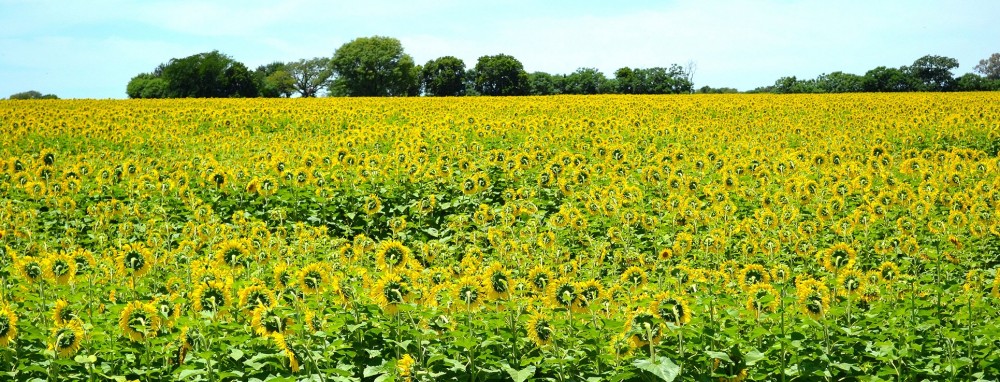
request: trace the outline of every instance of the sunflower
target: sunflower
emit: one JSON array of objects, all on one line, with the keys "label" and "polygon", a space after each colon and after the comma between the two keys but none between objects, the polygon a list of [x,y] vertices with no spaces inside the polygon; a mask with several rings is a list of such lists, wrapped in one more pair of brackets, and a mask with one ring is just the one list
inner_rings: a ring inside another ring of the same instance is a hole
[{"label": "sunflower", "polygon": [[846,243],[840,242],[827,249],[823,254],[822,259],[822,265],[829,271],[835,273],[842,269],[851,268],[855,264],[857,255],[856,250]]},{"label": "sunflower", "polygon": [[45,277],[49,279],[54,283],[58,285],[66,285],[71,283],[77,271],[77,263],[73,258],[64,252],[60,252],[47,257],[43,263],[44,269]]},{"label": "sunflower", "polygon": [[377,195],[371,194],[365,198],[363,204],[363,209],[366,214],[370,216],[375,214],[382,209],[382,203],[380,198]]},{"label": "sunflower", "polygon": [[258,305],[252,312],[251,321],[251,326],[254,332],[263,337],[270,336],[274,334],[288,332],[293,322],[291,318],[284,316],[274,308],[262,305]]},{"label": "sunflower", "polygon": [[58,299],[54,305],[52,317],[55,324],[60,325],[64,324],[72,320],[77,320],[79,319],[76,311],[70,305],[67,301],[63,299]]},{"label": "sunflower", "polygon": [[828,287],[822,282],[814,279],[806,279],[796,285],[797,289],[798,302],[804,313],[815,319],[819,319],[823,317],[829,309],[830,301],[830,295]]},{"label": "sunflower", "polygon": [[178,352],[178,364],[183,363],[186,353],[194,348],[197,342],[203,340],[200,331],[196,328],[192,328],[185,326],[181,328],[178,338],[179,345]]},{"label": "sunflower", "polygon": [[17,335],[17,325],[18,317],[9,306],[4,305],[0,305],[0,346],[7,347],[13,342]]},{"label": "sunflower", "polygon": [[547,316],[538,311],[532,313],[527,323],[527,334],[529,339],[539,347],[543,347],[552,343],[554,330],[551,322]]},{"label": "sunflower", "polygon": [[626,324],[625,336],[633,348],[642,348],[647,346],[651,343],[655,344],[661,337],[663,333],[663,325],[657,318],[655,314],[645,309],[637,309],[628,320]]},{"label": "sunflower", "polygon": [[539,264],[530,270],[528,276],[528,280],[533,290],[537,293],[544,293],[553,277],[551,271]]},{"label": "sunflower", "polygon": [[116,260],[117,270],[121,273],[133,278],[138,278],[148,273],[154,260],[150,251],[141,243],[131,243],[125,245],[118,253]]},{"label": "sunflower", "polygon": [[181,304],[171,301],[164,296],[159,296],[151,304],[156,307],[158,312],[160,315],[161,327],[173,328],[176,321],[180,318],[181,310]]},{"label": "sunflower", "polygon": [[493,262],[486,270],[484,275],[487,293],[488,298],[492,300],[505,299],[509,297],[513,286],[509,272],[505,269],[501,263],[497,262]]},{"label": "sunflower", "polygon": [[664,321],[670,323],[677,325],[683,325],[691,321],[691,313],[689,305],[686,299],[679,295],[664,292],[655,296],[650,310],[658,317]]},{"label": "sunflower", "polygon": [[16,257],[16,267],[23,277],[31,284],[32,284],[41,280],[44,272],[43,269],[43,264],[33,256]]},{"label": "sunflower", "polygon": [[412,380],[413,368],[415,361],[410,354],[405,354],[396,364],[397,371],[399,376],[402,381],[408,382]]},{"label": "sunflower", "polygon": [[273,271],[273,278],[274,286],[279,289],[283,289],[289,287],[295,283],[294,275],[287,265],[282,263],[279,263],[274,266]]},{"label": "sunflower", "polygon": [[282,333],[273,333],[270,337],[275,343],[278,348],[285,354],[289,361],[289,367],[293,373],[299,371],[300,365],[298,356],[292,348],[292,347],[288,345],[285,335]]},{"label": "sunflower", "polygon": [[771,275],[767,272],[763,266],[759,264],[749,264],[739,269],[737,276],[737,280],[740,286],[744,291],[749,290],[749,288],[757,284],[766,284],[771,282]]},{"label": "sunflower", "polygon": [[156,306],[138,301],[134,301],[126,305],[122,311],[119,318],[119,327],[123,332],[123,334],[131,340],[137,342],[145,340],[146,338],[155,336],[160,326],[160,318]]},{"label": "sunflower", "polygon": [[213,312],[224,312],[231,302],[231,297],[229,291],[229,287],[223,281],[213,280],[201,284],[196,288],[192,294],[194,312],[199,313],[204,311]]},{"label": "sunflower", "polygon": [[77,320],[73,320],[64,324],[58,325],[53,328],[53,341],[49,345],[49,350],[55,352],[59,357],[68,358],[74,355],[80,348],[85,333],[81,321]]},{"label": "sunflower", "polygon": [[330,271],[329,266],[323,262],[314,262],[303,268],[299,273],[298,279],[303,291],[308,294],[319,293],[326,287],[330,285],[330,279],[329,275]]},{"label": "sunflower", "polygon": [[380,242],[376,254],[376,264],[379,270],[388,270],[405,265],[411,258],[411,250],[400,242],[395,240]]},{"label": "sunflower", "polygon": [[866,285],[866,279],[861,271],[854,269],[848,269],[841,272],[837,279],[837,290],[839,295],[846,297],[858,293]]},{"label": "sunflower", "polygon": [[376,282],[371,291],[372,297],[379,306],[388,314],[397,314],[399,304],[403,304],[408,303],[411,296],[411,289],[408,282],[404,280],[403,276],[399,273],[391,273],[387,272]]},{"label": "sunflower", "polygon": [[885,261],[879,266],[878,270],[883,280],[892,281],[896,279],[900,272],[899,267],[893,262],[889,261]]},{"label": "sunflower", "polygon": [[242,268],[248,259],[249,250],[244,240],[226,240],[221,243],[215,253],[215,258],[218,263],[227,265],[233,268]]},{"label": "sunflower", "polygon": [[76,265],[75,272],[74,276],[80,276],[88,272],[94,268],[96,264],[96,260],[92,253],[89,251],[79,248],[73,252],[73,258]]},{"label": "sunflower", "polygon": [[578,295],[573,304],[573,308],[580,312],[585,311],[601,301],[600,300],[604,295],[604,288],[602,284],[595,280],[590,280],[586,281],[580,282],[575,285]]},{"label": "sunflower", "polygon": [[547,299],[552,306],[560,307],[568,309],[573,309],[578,298],[578,293],[576,285],[570,278],[561,278],[551,283],[547,295]]},{"label": "sunflower", "polygon": [[749,287],[746,291],[747,296],[746,307],[747,309],[756,313],[771,313],[777,310],[781,302],[781,297],[776,289],[770,283],[758,283]]},{"label": "sunflower", "polygon": [[455,300],[463,304],[466,308],[470,310],[480,306],[483,302],[486,292],[482,282],[477,276],[465,276],[460,278],[453,290]]},{"label": "sunflower", "polygon": [[632,266],[625,270],[621,276],[620,280],[622,284],[627,286],[632,289],[640,288],[646,284],[647,280],[647,275],[645,271],[641,268],[637,266]]},{"label": "sunflower", "polygon": [[273,291],[261,285],[252,285],[242,288],[238,294],[239,298],[239,305],[241,310],[245,313],[249,313],[259,306],[264,306],[272,308],[276,305],[277,301]]}]

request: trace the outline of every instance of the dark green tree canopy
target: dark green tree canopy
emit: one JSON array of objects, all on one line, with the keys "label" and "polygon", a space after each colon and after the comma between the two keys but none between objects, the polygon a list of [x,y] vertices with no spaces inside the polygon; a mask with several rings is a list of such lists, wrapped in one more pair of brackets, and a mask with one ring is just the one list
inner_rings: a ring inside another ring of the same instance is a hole
[{"label": "dark green tree canopy", "polygon": [[575,72],[570,74],[565,77],[563,87],[563,92],[567,94],[596,94],[613,92],[608,85],[608,79],[598,70],[594,68],[578,68]]},{"label": "dark green tree canopy", "polygon": [[933,91],[945,91],[952,90],[955,84],[953,75],[951,71],[959,66],[958,61],[954,58],[932,55],[927,55],[918,59],[909,67],[910,72],[921,85],[920,90]]},{"label": "dark green tree canopy", "polygon": [[148,99],[165,98],[168,96],[168,83],[163,77],[150,73],[141,73],[131,79],[127,85],[126,92],[129,98],[144,98]]},{"label": "dark green tree canopy", "polygon": [[333,73],[329,58],[322,58],[319,57],[308,60],[304,59],[286,64],[286,72],[292,79],[293,88],[303,97],[315,97],[320,90],[329,86],[332,81]]},{"label": "dark green tree canopy", "polygon": [[255,97],[260,95],[259,88],[262,82],[256,73],[250,71],[245,65],[218,51],[214,51],[181,58],[175,58],[159,66],[151,73],[142,73],[132,78],[125,89],[129,98],[184,98]]},{"label": "dark green tree canopy", "polygon": [[890,68],[883,66],[879,66],[867,72],[862,81],[862,88],[867,92],[902,92],[915,90],[915,85],[912,77],[910,77],[905,67],[901,68]]},{"label": "dark green tree canopy", "polygon": [[523,67],[522,63],[512,56],[504,54],[480,57],[475,67],[475,88],[480,94],[490,96],[501,96],[524,95],[528,93],[528,76]]},{"label": "dark green tree canopy", "polygon": [[624,94],[671,94],[690,93],[693,85],[687,72],[680,65],[674,64],[669,68],[657,67],[645,69],[624,67],[619,69],[615,72],[616,86],[618,92]]},{"label": "dark green tree canopy", "polygon": [[261,96],[266,98],[289,97],[295,92],[295,86],[294,79],[289,73],[285,63],[279,62],[273,62],[269,64],[260,66],[254,71],[254,78]]},{"label": "dark green tree canopy", "polygon": [[427,62],[423,67],[421,71],[421,83],[427,96],[460,96],[465,94],[465,81],[466,69],[464,61],[453,56],[444,56]]},{"label": "dark green tree canopy", "polygon": [[168,96],[178,98],[194,97],[199,98],[230,97],[238,96],[247,97],[256,96],[257,92],[251,76],[245,65],[234,60],[230,57],[217,51],[212,51],[169,61],[163,69],[162,77],[168,81]]},{"label": "dark green tree canopy", "polygon": [[331,87],[332,94],[353,96],[400,96],[414,94],[420,88],[413,58],[405,53],[399,40],[394,38],[378,36],[358,38],[341,46],[335,52],[331,63],[333,71],[338,77]]},{"label": "dark green tree canopy", "polygon": [[548,73],[542,72],[533,72],[528,75],[528,95],[551,95],[560,94],[563,87],[563,77],[558,75],[554,76]]},{"label": "dark green tree canopy", "polygon": [[52,94],[43,94],[39,92],[34,90],[23,92],[13,94],[8,97],[9,100],[19,100],[42,99],[59,99],[56,95]]},{"label": "dark green tree canopy", "polygon": [[816,80],[816,86],[820,92],[831,93],[838,93],[859,92],[863,90],[862,85],[863,77],[854,74],[846,73],[840,71],[836,71],[828,74],[821,74]]}]

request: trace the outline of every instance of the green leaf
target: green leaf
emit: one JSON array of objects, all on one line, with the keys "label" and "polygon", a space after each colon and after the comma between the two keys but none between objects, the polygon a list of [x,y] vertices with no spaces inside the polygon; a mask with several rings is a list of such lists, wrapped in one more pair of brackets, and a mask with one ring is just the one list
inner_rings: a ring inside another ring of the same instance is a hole
[{"label": "green leaf", "polygon": [[232,348],[230,352],[229,357],[233,359],[234,361],[238,361],[240,359],[244,356],[244,352],[237,348]]},{"label": "green leaf", "polygon": [[377,366],[369,366],[365,368],[362,375],[366,378],[378,375],[384,374],[386,373],[385,364]]},{"label": "green leaf", "polygon": [[755,349],[748,352],[744,355],[744,361],[747,366],[751,366],[765,358],[765,355],[759,351]]},{"label": "green leaf", "polygon": [[535,374],[536,368],[535,366],[530,365],[525,368],[521,370],[518,370],[505,363],[502,366],[503,370],[507,372],[515,382],[523,382],[530,378]]},{"label": "green leaf", "polygon": [[660,356],[654,362],[644,358],[636,360],[633,365],[639,369],[650,373],[662,380],[668,382],[674,381],[678,376],[680,371],[680,367],[671,361],[669,358]]},{"label": "green leaf", "polygon": [[188,378],[194,375],[199,375],[204,373],[204,370],[198,369],[187,369],[181,371],[178,376],[178,380],[183,380]]}]

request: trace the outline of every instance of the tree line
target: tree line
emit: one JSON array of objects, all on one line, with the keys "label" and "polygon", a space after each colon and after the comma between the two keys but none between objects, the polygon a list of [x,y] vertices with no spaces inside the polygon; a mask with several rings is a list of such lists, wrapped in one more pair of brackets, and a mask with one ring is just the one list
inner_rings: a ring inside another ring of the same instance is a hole
[{"label": "tree line", "polygon": [[861,92],[908,92],[927,91],[931,92],[952,91],[993,91],[1000,90],[1000,53],[994,53],[988,58],[981,60],[974,68],[974,72],[955,77],[952,71],[960,65],[955,58],[933,55],[927,55],[917,59],[910,65],[905,65],[898,68],[880,66],[867,71],[863,76],[839,71],[820,75],[814,79],[799,79],[794,76],[781,77],[772,85],[755,89],[750,92],[789,93],[838,93]]},{"label": "tree line", "polygon": [[675,64],[667,68],[621,68],[610,78],[594,68],[581,68],[567,75],[538,72],[528,73],[515,57],[505,54],[481,56],[473,67],[467,68],[464,61],[454,56],[443,56],[419,65],[404,50],[399,40],[391,37],[374,36],[357,38],[339,47],[331,57],[319,57],[288,62],[274,62],[251,71],[242,63],[225,54],[215,51],[170,60],[147,73],[138,74],[129,81],[125,89],[129,98],[246,97],[315,97],[320,95],[373,97],[382,96],[465,96],[480,95],[497,96],[575,94],[672,94],[693,92],[692,70]]}]

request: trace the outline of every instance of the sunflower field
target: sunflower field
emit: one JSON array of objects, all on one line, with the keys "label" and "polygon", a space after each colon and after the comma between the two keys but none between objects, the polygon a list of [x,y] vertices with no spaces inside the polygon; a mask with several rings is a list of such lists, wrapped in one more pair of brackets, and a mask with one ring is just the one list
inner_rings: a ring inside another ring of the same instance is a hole
[{"label": "sunflower field", "polygon": [[450,99],[134,100],[0,101],[0,380],[279,381],[844,381],[997,380],[1000,366],[1000,93],[957,94],[477,97]]}]

